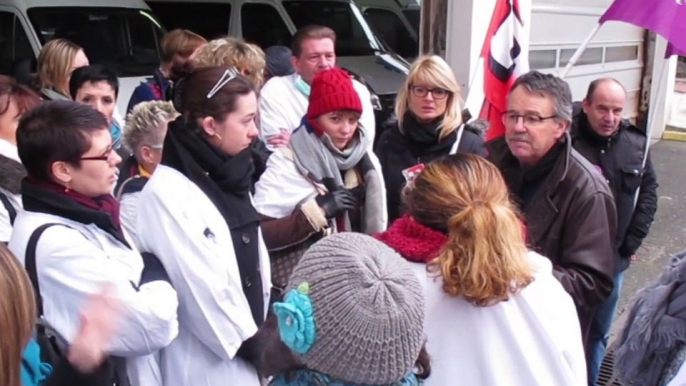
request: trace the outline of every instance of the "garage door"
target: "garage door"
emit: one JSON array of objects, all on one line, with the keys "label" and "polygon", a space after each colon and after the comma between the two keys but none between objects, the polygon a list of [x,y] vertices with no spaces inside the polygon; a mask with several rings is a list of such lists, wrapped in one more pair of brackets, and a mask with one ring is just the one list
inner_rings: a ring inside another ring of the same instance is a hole
[{"label": "garage door", "polygon": [[[628,93],[624,116],[629,119],[635,120],[638,115],[644,58],[644,30],[626,23],[614,22],[606,22],[566,78],[572,90],[574,101],[580,101],[584,97],[589,83],[596,78],[607,76],[615,78],[623,84]],[[534,0],[532,10],[530,57],[530,65],[532,69],[560,75],[570,58],[597,23],[598,19],[611,4],[612,0]]]}]

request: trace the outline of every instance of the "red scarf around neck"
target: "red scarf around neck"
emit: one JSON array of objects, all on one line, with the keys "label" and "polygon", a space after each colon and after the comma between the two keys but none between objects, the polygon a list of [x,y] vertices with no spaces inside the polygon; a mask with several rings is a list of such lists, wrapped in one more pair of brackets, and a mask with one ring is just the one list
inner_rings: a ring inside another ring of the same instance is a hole
[{"label": "red scarf around neck", "polygon": [[427,263],[437,257],[441,249],[448,240],[448,236],[444,233],[421,224],[414,219],[408,214],[406,214],[399,218],[384,232],[379,233],[373,236],[383,242],[396,251],[409,261]]}]

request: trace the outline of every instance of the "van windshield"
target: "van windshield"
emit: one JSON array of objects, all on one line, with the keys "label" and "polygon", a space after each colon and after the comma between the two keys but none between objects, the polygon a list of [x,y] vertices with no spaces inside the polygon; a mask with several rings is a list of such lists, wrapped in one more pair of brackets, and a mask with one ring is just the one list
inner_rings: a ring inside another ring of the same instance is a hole
[{"label": "van windshield", "polygon": [[56,38],[68,39],[82,47],[91,64],[100,64],[108,66],[121,77],[148,76],[160,65],[159,42],[164,32],[159,24],[149,11],[140,9],[100,7],[35,7],[28,9],[27,13],[33,27],[42,44]]},{"label": "van windshield", "polygon": [[324,25],[333,29],[336,33],[336,50],[338,56],[366,56],[383,50],[357,7],[350,2],[336,1],[293,1],[282,1],[283,6],[297,29],[313,24]]}]

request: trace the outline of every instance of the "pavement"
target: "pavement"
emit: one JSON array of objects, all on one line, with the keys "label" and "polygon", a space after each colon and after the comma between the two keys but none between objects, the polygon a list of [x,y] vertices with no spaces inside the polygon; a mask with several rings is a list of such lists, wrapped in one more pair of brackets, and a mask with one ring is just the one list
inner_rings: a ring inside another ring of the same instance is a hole
[{"label": "pavement", "polygon": [[655,220],[647,237],[637,253],[638,258],[625,273],[623,285],[620,295],[620,299],[611,334],[611,341],[625,323],[627,307],[631,299],[636,292],[650,283],[660,274],[668,261],[669,255],[686,248],[686,186],[681,184],[686,180],[686,142],[661,140],[651,146],[651,158],[656,171],[659,185],[658,192],[658,208]]}]

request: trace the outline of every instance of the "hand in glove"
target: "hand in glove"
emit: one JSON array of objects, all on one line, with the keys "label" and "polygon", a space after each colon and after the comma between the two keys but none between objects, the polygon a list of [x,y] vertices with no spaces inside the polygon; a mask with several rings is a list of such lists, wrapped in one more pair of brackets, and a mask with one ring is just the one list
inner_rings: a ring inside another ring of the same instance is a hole
[{"label": "hand in glove", "polygon": [[323,209],[327,218],[333,218],[346,211],[354,208],[356,201],[355,195],[349,190],[337,190],[326,194],[317,196],[315,200],[318,205]]}]

